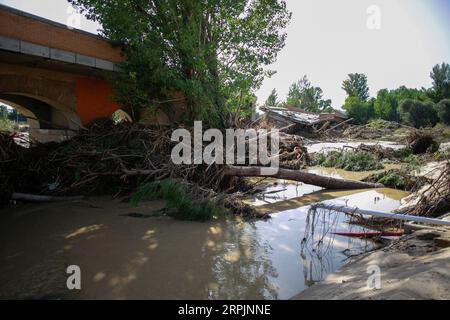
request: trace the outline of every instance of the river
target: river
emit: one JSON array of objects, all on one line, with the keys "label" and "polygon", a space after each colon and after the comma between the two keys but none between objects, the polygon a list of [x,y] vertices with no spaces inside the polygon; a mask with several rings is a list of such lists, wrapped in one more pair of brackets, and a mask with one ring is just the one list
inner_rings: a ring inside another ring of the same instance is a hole
[{"label": "river", "polygon": [[[146,214],[164,206],[162,201],[144,202],[136,208],[119,199],[97,198],[67,203],[35,204],[20,205],[0,211],[0,298],[107,299],[287,299],[299,293],[345,264],[349,255],[374,248],[373,242],[332,235],[336,231],[360,231],[364,228],[347,223],[349,218],[342,214],[323,212],[316,213],[315,236],[311,236],[311,214],[308,221],[308,204],[318,201],[331,201],[371,209],[389,211],[397,208],[405,192],[389,189],[346,191],[329,191],[299,183],[272,180],[265,188],[271,194],[248,201],[273,215],[269,220],[244,221],[232,219],[202,223],[178,221],[163,217],[142,218],[139,214]],[[70,291],[66,288],[66,267],[77,264],[81,269],[82,290]],[[313,172],[330,169],[312,168]],[[331,175],[339,176],[339,172],[327,172]],[[318,232],[326,229],[329,233]]]}]

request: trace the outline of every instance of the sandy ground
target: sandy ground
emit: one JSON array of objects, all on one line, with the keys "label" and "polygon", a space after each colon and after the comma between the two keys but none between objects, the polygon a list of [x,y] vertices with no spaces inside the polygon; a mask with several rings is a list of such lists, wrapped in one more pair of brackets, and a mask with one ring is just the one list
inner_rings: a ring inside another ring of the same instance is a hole
[{"label": "sandy ground", "polygon": [[[319,300],[363,299],[392,300],[419,299],[450,299],[450,230],[419,230],[402,238],[389,246],[357,258],[357,259],[336,272],[327,276],[325,280],[294,297],[292,299]],[[371,266],[378,266],[381,273],[381,285],[378,289],[369,287],[367,283]]]}]

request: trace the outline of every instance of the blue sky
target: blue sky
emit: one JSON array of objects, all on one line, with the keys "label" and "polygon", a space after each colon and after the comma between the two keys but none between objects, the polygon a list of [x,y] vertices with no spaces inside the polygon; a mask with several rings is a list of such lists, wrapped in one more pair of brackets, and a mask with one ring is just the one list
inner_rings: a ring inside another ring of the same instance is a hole
[{"label": "blue sky", "polygon": [[[324,92],[324,97],[332,99],[334,107],[340,107],[345,100],[345,93],[341,88],[341,84],[349,72],[364,72],[368,77],[371,95],[375,95],[378,90],[384,88],[395,88],[401,85],[412,87],[428,87],[432,84],[429,75],[431,68],[437,63],[445,62],[450,63],[450,0],[287,0],[288,7],[293,13],[293,19],[287,30],[288,36],[286,46],[279,54],[277,61],[270,67],[277,71],[276,75],[266,80],[257,94],[260,103],[264,102],[272,89],[276,87],[280,98],[284,98],[287,93],[289,85],[306,74],[314,85],[320,86]],[[1,4],[8,5],[56,21],[67,24],[73,16],[66,0],[0,0]],[[374,5],[380,9],[380,29],[372,30],[368,28],[366,23],[369,16],[366,9]],[[99,25],[80,17],[80,28],[95,33]]]}]

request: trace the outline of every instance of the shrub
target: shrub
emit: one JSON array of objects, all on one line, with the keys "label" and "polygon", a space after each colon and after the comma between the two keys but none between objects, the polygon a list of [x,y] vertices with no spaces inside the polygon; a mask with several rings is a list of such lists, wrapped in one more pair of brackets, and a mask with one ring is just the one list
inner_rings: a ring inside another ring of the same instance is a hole
[{"label": "shrub", "polygon": [[411,175],[403,168],[401,169],[393,169],[379,173],[376,173],[362,180],[364,181],[376,183],[380,183],[387,187],[398,189],[407,190],[411,190],[421,186],[424,182],[422,178],[418,178]]},{"label": "shrub", "polygon": [[403,160],[406,162],[406,168],[405,166],[406,171],[410,172],[415,171],[419,169],[424,165],[424,162],[419,156],[412,154],[407,157]]},{"label": "shrub", "polygon": [[377,158],[373,155],[369,153],[365,152],[342,151],[342,152],[334,151],[336,152],[330,152],[326,154],[319,154],[317,157],[317,164],[326,167],[332,167],[339,168],[343,169],[347,171],[365,171],[382,169],[384,167]]},{"label": "shrub", "polygon": [[386,174],[379,179],[378,178],[377,182],[389,187],[391,187],[397,189],[403,189],[406,187],[406,183],[404,175],[402,175],[399,171],[395,171],[394,170],[386,172]]},{"label": "shrub", "polygon": [[162,199],[166,200],[168,208],[173,210],[168,210],[168,215],[180,220],[199,221],[207,221],[217,217],[223,215],[224,208],[213,202],[204,199],[194,200],[194,195],[188,193],[185,187],[179,183],[170,179],[152,182],[142,185],[137,192],[132,195],[131,200],[132,205],[137,206],[140,201],[147,199],[147,200]]},{"label": "shrub", "polygon": [[7,119],[0,119],[0,132],[13,132],[14,130],[14,122],[11,121]]}]

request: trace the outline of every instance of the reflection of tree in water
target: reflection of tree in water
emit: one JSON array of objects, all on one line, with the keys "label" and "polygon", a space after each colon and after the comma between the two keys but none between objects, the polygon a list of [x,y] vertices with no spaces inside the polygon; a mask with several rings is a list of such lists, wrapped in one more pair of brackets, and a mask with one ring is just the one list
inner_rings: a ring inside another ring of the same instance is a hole
[{"label": "reflection of tree in water", "polygon": [[[343,215],[334,211],[311,208],[308,212],[306,222],[305,233],[301,245],[301,258],[303,267],[304,281],[305,285],[310,286],[324,279],[326,275],[334,270],[334,266],[336,251],[334,247],[335,237],[335,233]],[[347,248],[341,252],[350,255],[355,252],[360,253],[367,251],[372,245],[366,240],[362,240],[348,237],[347,240]],[[354,225],[346,225],[347,232],[352,232],[355,227],[359,233],[365,229]]]},{"label": "reflection of tree in water", "polygon": [[338,221],[336,214],[332,215],[328,212],[309,209],[306,220],[305,233],[301,245],[301,252],[300,256],[302,261],[304,278],[304,282],[306,286],[310,286],[317,282],[321,281],[333,268],[333,249],[334,233]]},{"label": "reflection of tree in water", "polygon": [[269,257],[273,249],[267,242],[261,240],[253,223],[240,223],[230,222],[219,237],[212,234],[209,241],[219,240],[221,244],[214,247],[216,251],[213,260],[213,264],[212,271],[218,286],[215,290],[210,290],[209,298],[214,299],[278,299],[278,289],[271,283],[270,278],[278,278],[278,274]]}]

